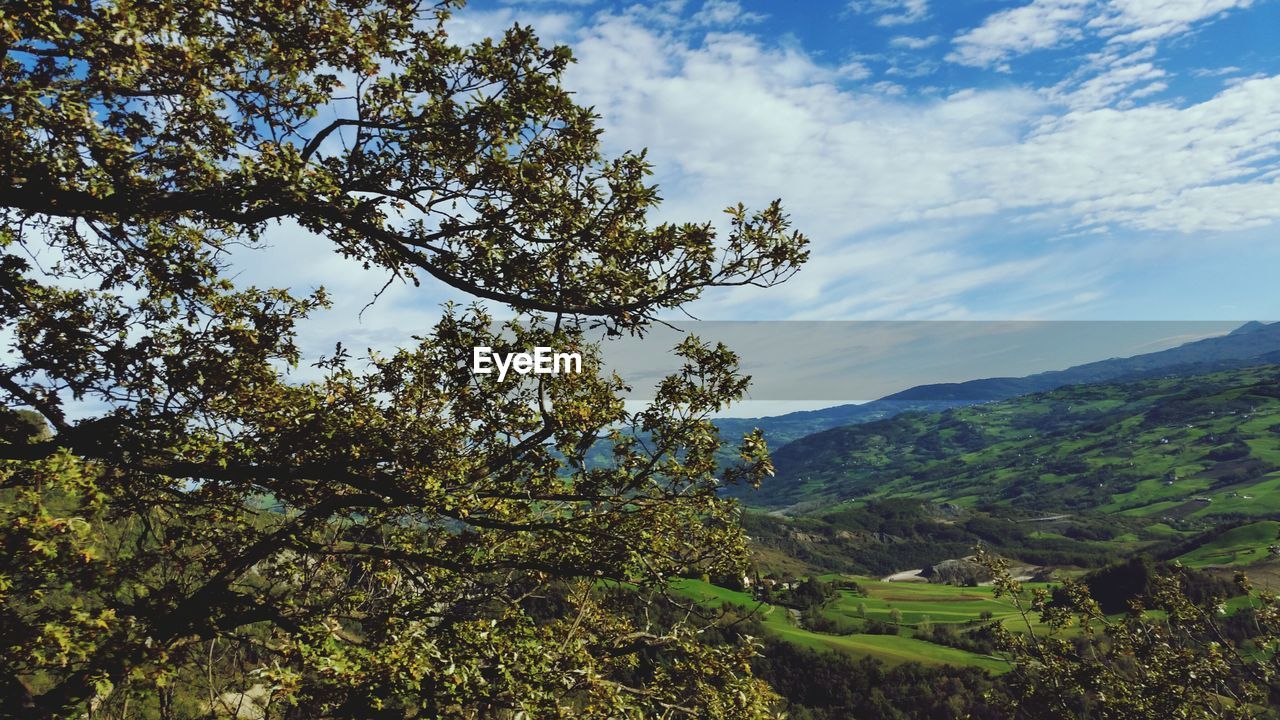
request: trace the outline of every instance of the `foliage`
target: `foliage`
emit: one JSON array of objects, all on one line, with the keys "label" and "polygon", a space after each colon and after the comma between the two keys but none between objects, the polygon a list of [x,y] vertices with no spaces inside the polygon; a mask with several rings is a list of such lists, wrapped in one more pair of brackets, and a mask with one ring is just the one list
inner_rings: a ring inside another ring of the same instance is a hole
[{"label": "foliage", "polygon": [[[765,712],[768,691],[745,670],[751,646],[703,646],[691,620],[657,627],[600,587],[655,587],[690,567],[740,573],[747,558],[734,506],[716,496],[718,483],[755,482],[772,467],[759,434],[744,437],[737,467],[716,473],[718,438],[708,418],[744,392],[733,353],[689,338],[676,349],[684,367],[660,382],[648,409],[627,412],[618,378],[601,375],[587,328],[639,333],[663,309],[679,307],[709,287],[780,282],[805,259],[805,238],[791,231],[778,202],[758,212],[729,208],[725,236],[706,223],[652,225],[645,218],[660,200],[643,153],[604,158],[594,115],[559,85],[569,49],[543,46],[528,27],[464,48],[448,38],[449,2],[427,7],[413,0],[36,1],[0,8],[0,173],[0,328],[8,346],[0,373],[0,404],[39,412],[50,434],[5,432],[0,447],[0,638],[0,700],[27,716],[196,717],[251,700],[270,717],[755,717]],[[275,225],[303,229],[354,265],[386,272],[389,282],[431,280],[514,313],[516,320],[498,327],[483,309],[452,307],[410,347],[357,360],[344,346],[303,373],[294,328],[327,307],[327,294],[235,286],[227,264],[231,249],[257,246]],[[541,345],[582,351],[585,372],[572,376],[472,376],[461,361],[479,344],[505,351]],[[601,434],[613,440],[611,463],[588,469],[582,455]],[[536,623],[528,604],[536,597],[562,604],[562,616]],[[642,655],[649,664],[644,685],[626,685]]]},{"label": "foliage", "polygon": [[[1144,555],[1134,555],[1125,561],[1090,572],[1081,579],[1088,591],[1090,596],[1104,613],[1113,614],[1126,611],[1134,601],[1154,593],[1160,582],[1159,577],[1177,573],[1179,580],[1179,586],[1183,596],[1193,603],[1207,604],[1216,599],[1229,598],[1241,594],[1240,588],[1225,579],[1186,567],[1173,567],[1154,562]],[[1065,588],[1059,593],[1064,602],[1071,603],[1070,594]]]},{"label": "foliage", "polygon": [[[1055,601],[1047,589],[1035,590],[1030,604],[1022,601],[1022,587],[1009,575],[1007,562],[979,548],[978,559],[994,572],[996,592],[1015,604],[1030,630],[1030,616],[1035,613],[1050,630],[1048,636],[1013,632],[1000,625],[993,626],[998,646],[1010,656],[1015,668],[1007,676],[1010,686],[1009,710],[1012,716],[1038,719],[1092,717],[1121,720],[1159,718],[1274,718],[1274,689],[1280,664],[1280,608],[1274,595],[1259,593],[1250,616],[1255,628],[1246,647],[1227,638],[1217,617],[1225,611],[1220,604],[1199,605],[1189,600],[1178,574],[1153,576],[1151,590],[1118,619],[1106,616],[1084,584],[1068,580],[1063,585],[1067,602]],[[1246,578],[1237,577],[1242,590],[1252,590]],[[1063,636],[1070,628],[1076,637]]]},{"label": "foliage", "polygon": [[781,599],[784,604],[801,609],[810,609],[818,607],[834,599],[838,594],[837,588],[832,584],[826,583],[815,577],[809,577],[797,583],[793,588],[783,593]]},{"label": "foliage", "polygon": [[891,667],[867,658],[857,659],[836,652],[810,650],[780,642],[768,642],[761,657],[754,662],[757,671],[785,698],[788,717],[798,720],[842,720],[853,717],[868,720],[901,720],[907,718],[971,719],[1000,718],[1002,714],[987,699],[987,694],[999,694],[1000,682],[973,668],[927,667],[911,663]]}]

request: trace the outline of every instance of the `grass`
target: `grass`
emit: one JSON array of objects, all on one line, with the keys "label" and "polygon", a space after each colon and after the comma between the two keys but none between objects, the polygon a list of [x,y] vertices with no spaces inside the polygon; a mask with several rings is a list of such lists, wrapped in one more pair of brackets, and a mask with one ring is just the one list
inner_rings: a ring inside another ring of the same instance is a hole
[{"label": "grass", "polygon": [[1148,534],[1155,537],[1165,538],[1169,538],[1193,534],[1195,531],[1178,530],[1165,523],[1159,522],[1147,526],[1143,529],[1144,533]]},{"label": "grass", "polygon": [[1218,492],[1212,495],[1213,502],[1193,515],[1197,518],[1210,515],[1233,514],[1252,516],[1280,514],[1280,474],[1273,473],[1263,477],[1252,484],[1237,491],[1233,495],[1229,492]]},{"label": "grass", "polygon": [[1164,501],[1148,505],[1142,506],[1121,511],[1119,514],[1127,516],[1149,516],[1157,514],[1168,509],[1182,505],[1183,501]]},{"label": "grass", "polygon": [[[1003,659],[932,643],[912,636],[917,627],[926,623],[968,625],[981,622],[984,613],[1017,633],[1027,630],[1022,617],[1008,600],[995,598],[991,587],[962,587],[921,583],[893,583],[857,576],[825,575],[823,580],[851,579],[859,584],[865,596],[842,589],[838,597],[822,609],[824,614],[855,626],[866,618],[892,623],[895,609],[900,615],[898,635],[875,635],[860,633],[836,635],[815,632],[796,626],[786,608],[759,602],[746,593],[732,591],[698,580],[683,579],[673,582],[673,590],[708,607],[719,607],[727,603],[756,610],[766,634],[802,647],[843,652],[858,657],[872,657],[891,664],[910,662],[976,667],[998,674],[1010,669]],[[1225,533],[1197,551],[1210,558],[1213,552],[1229,552],[1232,548],[1275,538],[1280,522],[1271,521],[1248,525]],[[1253,601],[1248,596],[1229,600],[1226,610],[1230,615]],[[1032,614],[1030,630],[1039,636],[1050,631]],[[1049,585],[1042,583],[1023,583],[1025,593]],[[1061,636],[1070,637],[1078,632],[1071,628]]]},{"label": "grass", "polygon": [[[861,596],[845,591],[828,607],[828,612],[850,618],[865,617],[889,622],[895,610],[901,614],[901,623],[911,625],[927,621],[937,623],[962,623],[978,619],[984,611],[998,617],[1012,613],[1010,604],[994,599],[992,588],[987,587],[969,588],[923,583],[886,582],[869,578],[853,577],[866,594]],[[865,607],[865,616],[859,614],[859,607]]]},{"label": "grass", "polygon": [[[892,622],[895,609],[900,615],[902,626],[915,626],[923,623],[960,625],[983,622],[984,613],[990,613],[990,619],[1002,622],[1013,631],[1021,631],[1026,629],[1022,618],[1009,600],[996,598],[992,587],[960,587],[940,584],[889,582],[863,577],[849,577],[860,585],[865,595],[858,595],[845,591],[825,610],[828,615],[847,620],[863,618]],[[1027,601],[1032,590],[1039,587],[1048,587],[1047,583],[1022,583]],[[1039,635],[1049,630],[1033,617],[1031,630]],[[835,576],[823,576],[829,580]],[[865,615],[859,612],[865,607]]]},{"label": "grass", "polygon": [[[1267,389],[1280,382],[1280,366],[1263,365],[1197,376],[1156,378],[1138,382],[1077,386],[929,415],[901,415],[889,420],[849,426],[792,441],[778,457],[778,476],[743,501],[776,508],[803,502],[820,503],[852,497],[867,498],[909,496],[966,506],[989,504],[1035,508],[1034,512],[1092,511],[1160,522],[1164,516],[1201,520],[1223,515],[1280,516],[1280,440],[1271,428],[1280,424],[1280,398]],[[1044,535],[1036,540],[1058,540]]]},{"label": "grass", "polygon": [[[792,623],[786,608],[759,602],[746,593],[732,591],[700,580],[680,579],[672,582],[671,586],[674,591],[707,607],[717,608],[727,603],[756,610],[766,633],[773,637],[807,648],[833,650],[859,657],[872,657],[890,664],[916,662],[928,665],[945,665],[977,667],[996,673],[1008,671],[1008,664],[999,658],[977,654],[901,635],[872,635],[868,634],[830,635],[807,630]],[[909,591],[919,603],[927,603],[929,594],[912,587]],[[836,603],[844,603],[857,597],[846,591]],[[972,600],[963,601],[969,610],[977,607]],[[934,599],[946,599],[944,592],[934,594]]]},{"label": "grass", "polygon": [[1184,564],[1192,567],[1227,566],[1238,566],[1247,565],[1270,557],[1269,546],[1275,543],[1280,531],[1280,521],[1260,521],[1230,529],[1225,531],[1193,550],[1178,557]]}]

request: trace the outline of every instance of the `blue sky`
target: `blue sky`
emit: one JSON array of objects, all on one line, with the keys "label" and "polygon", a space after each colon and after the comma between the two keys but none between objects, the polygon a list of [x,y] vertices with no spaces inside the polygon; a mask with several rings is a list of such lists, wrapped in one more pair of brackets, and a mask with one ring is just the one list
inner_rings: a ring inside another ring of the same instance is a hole
[{"label": "blue sky", "polygon": [[466,41],[493,34],[517,21],[535,26],[546,40],[570,44],[579,60],[565,82],[602,114],[608,149],[649,147],[666,202],[661,219],[710,220],[730,202],[760,203],[779,196],[815,243],[812,264],[782,289],[713,293],[694,307],[700,317],[727,319],[1238,319],[1280,317],[1280,243],[1276,242],[1280,203],[1280,3],[1275,0],[875,0],[788,2],[693,0],[638,4],[583,0],[484,0],[468,5],[451,24],[453,35]]},{"label": "blue sky", "polygon": [[[607,151],[648,148],[665,201],[655,221],[717,221],[722,208],[740,201],[757,206],[779,197],[813,242],[811,263],[778,289],[711,292],[690,308],[698,318],[718,320],[1280,320],[1280,42],[1280,0],[853,0],[797,2],[691,0],[636,4],[589,0],[478,0],[460,11],[446,26],[457,42],[471,42],[500,33],[516,21],[534,26],[546,41],[570,44],[578,61],[565,76],[566,85],[601,114]],[[294,226],[271,231],[272,248],[243,258],[241,282],[304,288],[323,283],[337,302],[334,310],[304,326],[301,340],[308,355],[331,351],[334,342],[386,349],[406,342],[434,322],[450,293],[436,284],[393,286],[367,309],[386,276],[356,270]]]}]

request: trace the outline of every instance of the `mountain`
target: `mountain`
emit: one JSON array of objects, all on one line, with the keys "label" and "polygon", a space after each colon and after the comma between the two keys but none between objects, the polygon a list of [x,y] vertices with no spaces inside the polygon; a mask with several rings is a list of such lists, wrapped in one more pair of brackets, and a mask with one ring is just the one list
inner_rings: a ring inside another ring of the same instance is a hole
[{"label": "mountain", "polygon": [[761,507],[828,508],[851,499],[911,497],[963,507],[1000,507],[1034,516],[1086,512],[1115,513],[1151,520],[1280,514],[1280,366],[1266,364],[1200,376],[1176,375],[1132,382],[1077,385],[992,403],[951,409],[937,414],[909,413],[869,423],[835,428],[791,442],[773,453],[777,474],[743,500]]},{"label": "mountain", "polygon": [[1200,374],[1207,371],[1225,369],[1242,361],[1280,353],[1280,323],[1265,324],[1254,321],[1245,324],[1226,335],[1190,342],[1167,350],[1124,358],[1114,358],[1076,366],[1064,370],[1044,372],[1020,378],[992,378],[959,383],[920,385],[882,398],[894,401],[966,401],[977,402],[1004,399],[1034,392],[1046,391],[1069,385],[1104,382],[1111,380],[1130,379],[1173,370],[1180,374]]},{"label": "mountain", "polygon": [[1191,376],[1233,369],[1261,363],[1280,363],[1280,323],[1249,322],[1226,335],[1188,343],[1167,350],[1124,358],[1114,358],[1019,378],[987,378],[958,383],[920,385],[865,404],[849,405],[761,418],[726,418],[715,420],[725,440],[732,440],[755,428],[762,429],[772,448],[776,449],[799,438],[836,427],[886,419],[907,412],[931,412],[1050,390],[1069,385],[1150,378],[1165,375]]},{"label": "mountain", "polygon": [[861,404],[849,404],[810,411],[800,411],[777,416],[754,418],[721,418],[714,421],[726,442],[734,440],[756,428],[763,430],[771,448],[775,449],[797,439],[836,427],[871,422],[892,417],[905,412],[936,412],[967,404],[959,401],[918,399],[896,400],[883,399]]}]

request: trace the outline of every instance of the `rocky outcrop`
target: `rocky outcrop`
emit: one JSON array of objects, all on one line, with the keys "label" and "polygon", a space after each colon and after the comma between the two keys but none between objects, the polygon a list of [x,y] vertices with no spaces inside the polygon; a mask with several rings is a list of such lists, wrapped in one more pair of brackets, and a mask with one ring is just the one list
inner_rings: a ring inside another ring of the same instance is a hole
[{"label": "rocky outcrop", "polygon": [[991,579],[991,574],[986,568],[968,559],[948,559],[922,569],[920,575],[928,579],[930,583],[955,585],[960,586],[976,586]]}]

